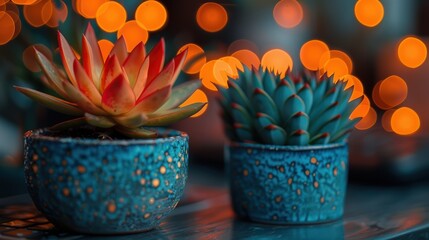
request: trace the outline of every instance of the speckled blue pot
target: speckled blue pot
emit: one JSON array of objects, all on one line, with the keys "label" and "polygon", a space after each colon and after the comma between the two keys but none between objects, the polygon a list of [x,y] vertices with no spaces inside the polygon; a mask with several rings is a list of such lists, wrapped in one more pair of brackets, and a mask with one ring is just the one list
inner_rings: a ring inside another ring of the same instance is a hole
[{"label": "speckled blue pot", "polygon": [[146,231],[158,226],[161,220],[167,216],[176,206],[184,190],[187,175],[188,157],[188,136],[182,132],[159,129],[160,134],[165,138],[149,139],[121,140],[107,140],[60,138],[49,137],[43,134],[48,130],[40,130],[30,131],[25,134],[25,172],[27,188],[36,206],[56,226],[65,229],[83,233],[98,234],[122,234]]},{"label": "speckled blue pot", "polygon": [[233,143],[226,147],[226,158],[229,164],[230,188],[233,206],[236,213],[239,217],[258,222],[277,224],[305,224],[318,223],[336,220],[343,216],[344,204],[347,182],[348,158],[348,144],[340,144],[313,146],[278,146],[241,143]]}]

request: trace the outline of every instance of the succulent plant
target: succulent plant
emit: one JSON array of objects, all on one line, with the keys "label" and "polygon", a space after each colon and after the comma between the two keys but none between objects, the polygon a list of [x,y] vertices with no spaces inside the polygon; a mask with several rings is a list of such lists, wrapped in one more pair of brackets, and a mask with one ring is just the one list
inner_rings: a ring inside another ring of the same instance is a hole
[{"label": "succulent plant", "polygon": [[22,93],[56,111],[78,117],[72,120],[55,125],[52,129],[61,129],[76,125],[87,124],[100,128],[112,128],[126,136],[147,138],[156,136],[156,132],[143,127],[165,126],[190,116],[199,111],[207,103],[196,103],[183,107],[179,107],[200,85],[200,81],[190,81],[173,88],[174,83],[180,72],[186,55],[186,51],[177,55],[164,67],[164,59],[165,45],[162,39],[146,56],[145,47],[142,42],[128,54],[125,41],[122,37],[118,39],[104,63],[93,28],[89,24],[82,38],[82,62],[62,34],[58,31],[58,38],[59,50],[64,70],[48,59],[45,55],[34,48],[36,59],[42,70],[42,82],[55,93],[58,97],[27,88],[21,87],[15,87]]},{"label": "succulent plant", "polygon": [[319,78],[313,73],[308,72],[295,76],[288,72],[285,77],[262,69],[256,69],[250,70],[246,67],[239,75],[237,79],[229,79],[227,89],[218,87],[221,94],[220,101],[223,111],[223,117],[228,137],[233,141],[280,145],[313,145],[344,142],[347,138],[349,133],[360,118],[350,119],[351,113],[359,105],[363,98],[350,99],[354,88],[347,85],[343,80],[334,83],[333,76],[329,77],[325,74]]}]

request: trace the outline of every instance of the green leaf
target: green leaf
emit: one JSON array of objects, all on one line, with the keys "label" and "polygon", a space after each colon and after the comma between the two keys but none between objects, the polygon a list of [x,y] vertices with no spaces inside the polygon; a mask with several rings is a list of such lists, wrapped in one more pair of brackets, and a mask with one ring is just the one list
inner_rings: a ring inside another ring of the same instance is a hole
[{"label": "green leaf", "polygon": [[201,81],[197,80],[192,80],[194,81],[189,81],[184,83],[177,86],[172,89],[172,92],[169,98],[156,112],[160,112],[174,108],[178,107],[178,106],[184,102],[201,86]]},{"label": "green leaf", "polygon": [[193,115],[202,109],[207,103],[195,103],[184,107],[172,109],[161,112],[154,113],[147,115],[148,119],[144,122],[143,126],[164,126],[169,125],[184,119]]},{"label": "green leaf", "polygon": [[85,117],[80,117],[82,118],[78,118],[66,121],[63,122],[55,125],[49,128],[49,130],[54,131],[59,131],[71,128],[72,127],[84,125],[87,123]]},{"label": "green leaf", "polygon": [[231,107],[231,112],[234,122],[237,123],[248,126],[252,126],[252,119],[251,115],[247,112],[247,110],[238,104],[234,103],[232,103],[230,107]]},{"label": "green leaf", "polygon": [[85,113],[85,118],[87,123],[93,126],[101,128],[110,128],[116,125],[116,123],[106,117],[93,115],[88,113]]},{"label": "green leaf", "polygon": [[288,145],[297,145],[299,146],[308,145],[309,141],[309,135],[307,131],[301,130],[297,130],[290,135],[287,142]]},{"label": "green leaf", "polygon": [[330,139],[330,134],[328,133],[322,133],[315,136],[316,137],[311,138],[310,143],[312,145],[324,145],[329,143]]},{"label": "green leaf", "polygon": [[284,145],[286,141],[287,137],[287,134],[285,130],[278,126],[273,124],[269,124],[271,125],[266,126],[262,132],[261,130],[261,137],[263,138],[264,142],[264,143],[278,145]]},{"label": "green leaf", "polygon": [[305,112],[306,109],[305,106],[304,102],[302,100],[298,95],[294,94],[287,99],[283,105],[281,111],[281,115],[283,119],[284,122],[288,121],[291,117],[299,112]]},{"label": "green leaf", "polygon": [[275,122],[276,124],[281,121],[280,120],[280,116],[276,105],[270,96],[263,90],[259,88],[256,88],[252,96],[252,101],[253,107],[257,112],[261,112],[266,114],[272,118]]},{"label": "green leaf", "polygon": [[147,116],[145,114],[141,113],[133,115],[129,115],[125,114],[124,116],[117,116],[113,117],[114,121],[120,125],[129,128],[137,128],[143,125],[146,120],[147,120]]},{"label": "green leaf", "polygon": [[115,128],[115,130],[124,135],[131,138],[154,138],[158,136],[157,132],[149,130],[142,128],[126,128],[118,126],[118,127]]},{"label": "green leaf", "polygon": [[305,83],[303,87],[299,90],[298,95],[303,101],[305,105],[307,115],[308,114],[309,114],[312,108],[313,102],[313,93],[311,89],[309,84]]},{"label": "green leaf", "polygon": [[298,130],[303,130],[307,131],[309,126],[309,119],[308,115],[303,112],[299,112],[295,114],[286,122],[285,127],[288,132],[295,132]]},{"label": "green leaf", "polygon": [[287,99],[295,93],[293,89],[291,88],[289,84],[286,80],[282,79],[279,83],[277,87],[274,92],[274,96],[273,99],[277,106],[279,107],[283,106],[283,105]]},{"label": "green leaf", "polygon": [[81,116],[85,113],[84,112],[78,108],[76,104],[63,100],[47,94],[31,89],[22,87],[14,86],[17,90],[25,95],[49,108],[58,112],[73,116]]},{"label": "green leaf", "polygon": [[276,89],[276,83],[273,75],[269,72],[265,72],[262,78],[262,82],[264,91],[268,94],[271,95],[273,94],[275,89]]}]

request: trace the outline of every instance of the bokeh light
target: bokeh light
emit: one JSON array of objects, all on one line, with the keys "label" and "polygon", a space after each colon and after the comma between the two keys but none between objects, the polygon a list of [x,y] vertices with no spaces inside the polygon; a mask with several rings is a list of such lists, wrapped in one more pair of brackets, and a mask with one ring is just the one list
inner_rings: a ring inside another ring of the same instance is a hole
[{"label": "bokeh light", "polygon": [[398,47],[398,56],[401,63],[410,68],[416,68],[422,65],[425,60],[426,60],[427,54],[427,49],[425,44],[419,39],[415,37],[407,37],[401,41]]},{"label": "bokeh light", "polygon": [[[12,2],[18,5],[31,5],[37,2],[39,0],[12,0]],[[9,1],[5,1],[3,2],[7,2]],[[0,3],[1,5],[1,0]]]},{"label": "bokeh light", "polygon": [[234,57],[239,60],[242,64],[246,65],[249,69],[252,69],[252,67],[259,68],[260,64],[260,61],[258,56],[253,52],[247,49],[241,49],[243,50],[239,50],[231,54],[232,57]]},{"label": "bokeh light", "polygon": [[89,0],[91,1],[85,0],[76,0],[76,8],[77,12],[86,18],[91,19],[96,18],[97,12],[98,9],[105,3],[109,1],[110,0]]},{"label": "bokeh light", "polygon": [[42,44],[36,44],[26,48],[23,53],[23,62],[26,68],[33,72],[40,72],[41,70],[36,60],[35,61],[36,57],[34,49],[35,48],[50,60],[53,60],[53,56],[49,48]]},{"label": "bokeh light", "polygon": [[350,116],[350,119],[360,118],[361,117],[365,117],[368,113],[371,107],[370,101],[366,95],[364,95],[364,97],[362,101],[355,109]]},{"label": "bokeh light", "polygon": [[328,59],[330,58],[329,55],[329,47],[323,41],[317,40],[311,40],[303,44],[303,45],[300,50],[300,59],[303,66],[310,70],[315,71],[319,69],[319,63],[321,59],[321,58],[324,54],[328,54]]},{"label": "bokeh light", "polygon": [[382,101],[390,107],[394,107],[400,104],[406,99],[408,91],[408,88],[406,83],[403,79],[398,76],[394,75],[392,75],[387,78],[381,82],[379,90],[380,97]]},{"label": "bokeh light", "polygon": [[386,110],[391,108],[391,106],[390,106],[383,101],[380,96],[380,86],[383,81],[384,80],[377,82],[375,86],[373,87],[372,92],[372,98],[373,102],[377,105],[377,107],[381,109]]},{"label": "bokeh light", "polygon": [[14,19],[10,16],[8,12],[2,12],[4,13],[0,13],[0,25],[2,29],[1,28],[0,35],[0,45],[2,45],[7,43],[13,38],[15,31],[15,24]]},{"label": "bokeh light", "polygon": [[390,109],[383,113],[381,121],[383,129],[388,132],[393,132],[391,125],[391,120],[393,113],[397,110],[395,109]]},{"label": "bokeh light", "polygon": [[[21,27],[22,27],[20,18],[18,13],[15,12],[10,10],[7,10],[6,13],[8,13],[12,18],[14,22],[14,33],[11,40],[12,40],[18,36],[21,31]],[[1,12],[0,15],[2,14]]]},{"label": "bokeh light", "polygon": [[275,6],[273,10],[273,16],[278,25],[284,28],[293,28],[295,27],[302,21],[303,17],[303,10],[301,4],[296,0],[280,0]]},{"label": "bokeh light", "polygon": [[344,76],[343,77],[344,81],[348,82],[347,83],[345,89],[347,89],[353,86],[353,92],[351,96],[349,101],[352,101],[364,95],[364,88],[362,83],[357,77],[353,75],[348,74]]},{"label": "bokeh light", "polygon": [[184,72],[190,74],[195,74],[199,72],[204,64],[205,64],[207,60],[204,50],[199,46],[193,43],[189,43],[181,47],[177,53],[178,54],[182,52],[186,49],[188,49],[187,55],[184,62],[183,69]]},{"label": "bokeh light", "polygon": [[264,54],[261,60],[261,64],[263,68],[264,69],[268,69],[268,70],[280,75],[280,76],[284,77],[287,71],[293,69],[293,62],[291,57],[286,51],[279,49],[274,49],[270,50]]},{"label": "bokeh light", "polygon": [[140,24],[135,20],[132,20],[127,22],[119,29],[117,33],[117,37],[118,39],[122,36],[124,37],[126,44],[128,52],[130,52],[141,42],[146,43],[149,37],[148,31]]},{"label": "bokeh light", "polygon": [[167,20],[167,12],[164,6],[160,2],[156,1],[152,0],[154,1],[146,1],[140,4],[136,10],[135,14],[135,18],[139,23],[143,24],[145,28],[149,31],[155,31],[161,29],[165,24]]},{"label": "bokeh light", "polygon": [[114,45],[112,42],[106,39],[102,39],[98,41],[98,46],[99,44],[100,49],[103,59],[103,61],[106,61],[107,58],[112,49],[113,49]]},{"label": "bokeh light", "polygon": [[119,30],[126,21],[127,17],[127,13],[123,6],[120,3],[112,1],[110,1],[103,3],[98,9],[96,15],[96,21],[100,28],[107,32],[114,32]]},{"label": "bokeh light", "polygon": [[394,132],[400,135],[409,135],[414,133],[419,130],[420,126],[420,119],[418,115],[413,109],[406,107],[402,107],[398,109],[392,114],[391,121],[391,127]]},{"label": "bokeh light", "polygon": [[214,83],[225,88],[227,88],[227,82],[229,77],[233,75],[233,71],[230,65],[227,63],[221,60],[214,60],[207,62],[201,69],[200,74],[200,78],[202,81],[203,86],[210,90],[215,91],[217,91],[217,87],[212,83]]},{"label": "bokeh light", "polygon": [[24,17],[29,24],[34,27],[39,27],[45,25],[51,18],[55,8],[53,2],[50,0],[41,0],[34,4],[30,5],[24,5],[23,8],[23,13]]},{"label": "bokeh light", "polygon": [[355,126],[356,129],[362,130],[366,130],[374,126],[377,121],[377,114],[375,110],[371,107],[370,107],[366,116],[361,119]]},{"label": "bokeh light", "polygon": [[[180,105],[180,107],[184,107],[190,105],[194,103],[208,103],[208,99],[207,96],[202,90],[198,89],[185,101],[185,102]],[[207,109],[208,108],[208,104],[206,104],[200,111],[195,114],[191,116],[193,118],[201,116]]]},{"label": "bokeh light", "polygon": [[60,7],[58,8],[54,6],[54,11],[51,17],[47,23],[45,24],[48,26],[52,28],[55,28],[59,26],[59,22],[65,22],[67,18],[68,14],[68,9],[67,4],[64,3],[64,1],[59,1],[60,5]]},{"label": "bokeh light", "polygon": [[199,26],[204,30],[208,32],[217,32],[223,29],[226,25],[228,21],[228,15],[224,7],[217,3],[211,2],[207,2],[200,6],[197,12],[196,19]]},{"label": "bokeh light", "polygon": [[220,60],[225,62],[230,66],[232,70],[232,75],[231,73],[230,77],[235,79],[238,78],[238,71],[239,71],[243,72],[244,70],[242,63],[236,58],[231,56],[227,56],[219,59]]},{"label": "bokeh light", "polygon": [[358,0],[355,5],[354,12],[357,19],[362,25],[369,27],[374,27],[378,25],[383,19],[384,15],[384,8],[382,4],[379,0]]},{"label": "bokeh light", "polygon": [[334,75],[333,78],[335,82],[339,80],[344,78],[344,76],[350,74],[350,72],[346,62],[343,60],[339,58],[330,58],[325,64],[322,70],[323,73],[327,73],[328,76]]}]

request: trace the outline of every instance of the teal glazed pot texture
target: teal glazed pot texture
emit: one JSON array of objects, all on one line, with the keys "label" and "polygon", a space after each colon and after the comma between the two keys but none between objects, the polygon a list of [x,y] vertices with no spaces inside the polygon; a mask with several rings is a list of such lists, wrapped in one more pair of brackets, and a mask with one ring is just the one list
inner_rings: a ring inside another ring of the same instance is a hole
[{"label": "teal glazed pot texture", "polygon": [[188,137],[185,133],[162,129],[158,130],[162,138],[153,139],[109,140],[62,138],[50,137],[46,128],[25,133],[25,174],[27,188],[37,208],[58,228],[84,233],[95,234],[123,234],[141,232],[153,229],[174,209],[183,193],[187,176],[188,158]]},{"label": "teal glazed pot texture", "polygon": [[307,224],[328,222],[341,218],[343,214],[347,182],[348,164],[348,147],[347,143],[315,146],[279,146],[243,143],[232,143],[225,148],[230,181],[230,189],[233,207],[238,217],[258,222],[277,224]]}]

